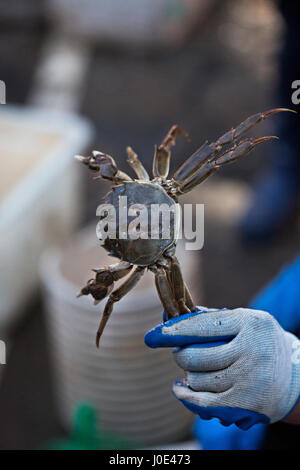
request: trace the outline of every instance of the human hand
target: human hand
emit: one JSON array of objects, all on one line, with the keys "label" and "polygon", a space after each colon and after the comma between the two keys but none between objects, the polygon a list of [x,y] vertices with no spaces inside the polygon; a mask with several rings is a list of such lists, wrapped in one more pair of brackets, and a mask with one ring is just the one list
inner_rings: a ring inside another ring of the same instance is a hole
[{"label": "human hand", "polygon": [[257,423],[272,423],[282,419],[291,413],[300,396],[300,356],[299,351],[300,341],[293,335],[285,331],[271,315],[262,311],[240,308],[239,309],[207,310],[200,309],[196,312],[171,319],[149,331],[145,337],[145,343],[151,348],[175,346],[174,357],[177,363],[186,373],[186,378],[174,383],[173,390],[175,396],[189,409],[205,420],[216,416],[225,425],[235,424],[242,429],[247,429]]}]

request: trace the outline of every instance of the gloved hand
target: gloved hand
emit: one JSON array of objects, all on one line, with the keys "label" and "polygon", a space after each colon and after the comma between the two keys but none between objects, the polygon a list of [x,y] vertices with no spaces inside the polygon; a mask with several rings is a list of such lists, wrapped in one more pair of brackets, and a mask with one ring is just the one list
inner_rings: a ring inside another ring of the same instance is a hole
[{"label": "gloved hand", "polygon": [[275,319],[266,312],[241,308],[230,310],[204,310],[200,308],[197,312],[183,315],[172,319],[150,330],[145,337],[145,343],[151,348],[175,346],[174,355],[176,362],[186,373],[186,378],[174,383],[173,390],[175,396],[189,409],[204,419],[216,417],[225,425],[235,424],[242,429],[248,429],[256,423],[272,423],[282,419],[292,411],[300,396],[300,342],[294,335],[283,330]]}]

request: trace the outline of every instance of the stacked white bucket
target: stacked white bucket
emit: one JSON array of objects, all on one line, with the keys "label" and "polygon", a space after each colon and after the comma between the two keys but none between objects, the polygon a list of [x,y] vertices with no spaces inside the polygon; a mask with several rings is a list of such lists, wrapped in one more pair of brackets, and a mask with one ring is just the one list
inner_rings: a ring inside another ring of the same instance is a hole
[{"label": "stacked white bucket", "polygon": [[[79,401],[86,400],[94,404],[99,414],[102,429],[112,430],[130,439],[145,445],[152,445],[178,441],[188,436],[192,422],[192,415],[172,395],[171,387],[174,380],[182,376],[183,372],[176,366],[172,358],[172,351],[163,349],[151,350],[144,345],[144,333],[162,321],[162,308],[155,290],[153,275],[148,272],[134,290],[116,304],[102,337],[100,349],[95,348],[95,335],[105,300],[99,306],[94,306],[90,296],[76,299],[76,294],[90,275],[89,269],[113,263],[113,259],[107,256],[105,250],[100,247],[95,250],[96,242],[95,230],[89,228],[79,234],[69,247],[61,252],[48,252],[43,258],[41,270],[46,296],[46,307],[49,324],[50,349],[54,365],[56,394],[63,424],[69,426],[73,408]],[[187,282],[195,281],[197,258],[193,252],[183,252],[179,259],[184,260],[183,266]]]}]

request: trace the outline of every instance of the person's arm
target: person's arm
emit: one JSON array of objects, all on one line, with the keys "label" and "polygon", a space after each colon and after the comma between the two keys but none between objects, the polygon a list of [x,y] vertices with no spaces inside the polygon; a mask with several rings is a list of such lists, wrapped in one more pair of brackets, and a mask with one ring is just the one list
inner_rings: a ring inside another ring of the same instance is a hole
[{"label": "person's arm", "polygon": [[233,310],[224,309],[212,311],[202,310],[171,319],[148,332],[145,337],[146,344],[151,347],[175,347],[174,356],[177,363],[186,373],[186,378],[174,383],[173,390],[175,396],[189,409],[204,419],[216,417],[225,425],[235,424],[242,429],[247,429],[258,423],[273,423],[284,419],[289,421],[299,423],[299,405],[295,406],[300,396],[300,341],[293,335],[285,331],[271,315],[263,311],[240,308]]}]

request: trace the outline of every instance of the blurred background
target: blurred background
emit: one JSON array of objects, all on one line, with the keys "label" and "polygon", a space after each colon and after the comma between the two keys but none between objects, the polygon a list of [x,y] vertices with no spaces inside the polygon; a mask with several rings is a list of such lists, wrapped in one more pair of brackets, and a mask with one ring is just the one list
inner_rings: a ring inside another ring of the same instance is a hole
[{"label": "blurred background", "polygon": [[[207,139],[211,141],[252,114],[285,104],[278,97],[279,59],[286,27],[277,2],[270,0],[126,0],[48,0],[6,1],[0,0],[0,79],[6,83],[6,105],[0,105],[1,202],[0,289],[0,337],[7,345],[7,364],[0,366],[0,449],[33,449],[49,446],[63,438],[72,440],[78,429],[84,428],[87,436],[93,440],[93,411],[97,417],[103,446],[125,445],[156,446],[191,440],[192,417],[173,399],[170,391],[172,380],[180,375],[168,352],[147,351],[143,343],[143,333],[160,321],[161,311],[151,275],[116,308],[103,338],[103,350],[97,351],[94,346],[94,336],[102,306],[93,307],[91,299],[74,299],[77,292],[90,276],[90,270],[108,262],[103,251],[95,245],[96,208],[109,186],[93,180],[91,175],[73,159],[73,155],[96,149],[112,155],[124,171],[129,171],[124,148],[131,144],[147,169],[151,170],[154,144],[159,144],[173,123],[178,123],[190,133],[191,144],[180,139],[172,153],[172,171]],[[179,252],[186,278],[197,301],[211,307],[243,307],[299,250],[299,218],[294,218],[292,228],[264,245],[242,243],[237,224],[251,197],[253,181],[278,143],[267,144],[236,164],[228,166],[185,197],[185,202],[205,203],[205,242],[202,250],[189,256]],[[254,135],[273,135],[278,127],[277,116],[254,130]]]}]

